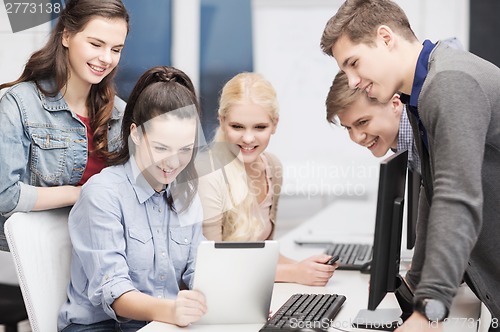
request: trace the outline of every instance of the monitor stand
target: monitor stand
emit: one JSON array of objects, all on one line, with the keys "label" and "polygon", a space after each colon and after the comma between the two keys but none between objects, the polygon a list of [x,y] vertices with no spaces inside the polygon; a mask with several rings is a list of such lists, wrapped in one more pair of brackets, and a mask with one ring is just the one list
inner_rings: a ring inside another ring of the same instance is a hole
[{"label": "monitor stand", "polygon": [[373,310],[363,309],[359,311],[352,324],[354,328],[388,331],[393,331],[403,323],[413,312],[413,292],[411,291],[401,275],[398,274],[396,284],[398,285],[394,293],[399,304],[399,308],[391,308],[387,309],[385,308]]}]

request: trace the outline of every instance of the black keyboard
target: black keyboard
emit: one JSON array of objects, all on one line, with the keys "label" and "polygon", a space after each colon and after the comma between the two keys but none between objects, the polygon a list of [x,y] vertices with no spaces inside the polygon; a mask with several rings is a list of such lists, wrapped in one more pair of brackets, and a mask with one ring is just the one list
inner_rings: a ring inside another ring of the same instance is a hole
[{"label": "black keyboard", "polygon": [[331,243],[326,249],[325,253],[329,255],[339,255],[339,270],[360,270],[365,269],[370,262],[371,261],[373,252],[372,245],[368,244],[356,243]]},{"label": "black keyboard", "polygon": [[346,296],[335,294],[294,294],[289,298],[267,322],[260,330],[260,332],[287,331],[296,331],[301,327],[313,327],[326,330],[331,326],[331,321],[338,313],[346,299]]}]

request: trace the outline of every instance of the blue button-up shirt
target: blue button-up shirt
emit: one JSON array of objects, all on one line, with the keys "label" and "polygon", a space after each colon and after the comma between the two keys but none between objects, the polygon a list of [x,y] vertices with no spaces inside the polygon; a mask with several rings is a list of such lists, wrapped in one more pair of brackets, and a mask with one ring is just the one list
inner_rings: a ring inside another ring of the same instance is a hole
[{"label": "blue button-up shirt", "polygon": [[[111,306],[115,299],[129,291],[138,291],[159,298],[175,298],[180,289],[191,288],[197,247],[204,238],[202,232],[203,213],[198,195],[186,211],[177,213],[170,210],[166,199],[168,192],[156,193],[142,176],[133,157],[123,165],[105,168],[100,174],[94,176],[83,186],[80,198],[71,211],[69,218],[69,230],[73,247],[71,267],[71,282],[68,289],[68,299],[61,309],[57,326],[60,330],[71,323],[90,324],[105,320],[113,319],[120,321],[127,321],[117,316]],[[179,212],[182,207],[178,206],[174,199],[174,205]]]}]

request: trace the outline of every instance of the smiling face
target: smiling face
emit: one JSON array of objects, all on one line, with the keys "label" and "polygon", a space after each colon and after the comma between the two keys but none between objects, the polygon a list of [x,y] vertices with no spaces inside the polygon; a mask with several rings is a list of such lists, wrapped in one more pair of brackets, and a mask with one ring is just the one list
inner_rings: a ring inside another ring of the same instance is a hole
[{"label": "smiling face", "polygon": [[70,34],[65,31],[63,35],[62,43],[65,48],[67,48],[70,76],[68,84],[73,84],[79,87],[97,84],[113,70],[118,64],[127,33],[127,24],[125,20],[121,19],[108,19],[97,16],[88,22],[83,30],[75,34]]},{"label": "smiling face", "polygon": [[342,126],[348,130],[351,140],[369,149],[372,154],[377,157],[382,157],[387,153],[390,148],[397,148],[398,137],[401,113],[403,110],[403,106],[397,94],[388,104],[381,104],[370,100],[363,95],[347,109],[339,113],[338,117]]},{"label": "smiling face", "polygon": [[233,105],[229,110],[225,118],[221,119],[221,128],[224,132],[225,138],[228,143],[233,144],[238,148],[239,155],[245,164],[249,164],[258,160],[261,153],[265,151],[270,141],[271,135],[275,133],[277,122],[272,120],[268,111],[262,107],[250,102]]},{"label": "smiling face", "polygon": [[333,47],[332,52],[340,69],[345,72],[348,78],[350,88],[365,91],[370,98],[374,98],[383,103],[389,102],[394,94],[399,91],[403,85],[403,78],[402,74],[405,70],[398,70],[398,62],[393,51],[394,47],[394,36],[390,30],[386,30],[382,25],[374,41],[375,45],[370,45],[363,43],[355,44],[345,35],[339,38]]},{"label": "smiling face", "polygon": [[192,158],[196,133],[196,122],[195,118],[182,119],[172,115],[164,115],[153,118],[145,126],[138,127],[133,123],[131,127],[131,136],[135,149],[134,157],[140,170],[152,188],[158,191],[164,188],[164,186],[172,183],[184,168],[188,165]]}]

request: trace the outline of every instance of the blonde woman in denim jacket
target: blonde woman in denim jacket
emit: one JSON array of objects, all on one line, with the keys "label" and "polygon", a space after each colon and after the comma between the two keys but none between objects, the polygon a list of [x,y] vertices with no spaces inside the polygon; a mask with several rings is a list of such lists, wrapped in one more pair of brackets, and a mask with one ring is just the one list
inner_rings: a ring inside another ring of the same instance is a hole
[{"label": "blonde woman in denim jacket", "polygon": [[107,160],[120,144],[119,135],[124,102],[115,97],[113,81],[120,56],[129,28],[129,16],[121,0],[69,0],[63,10],[45,46],[30,57],[20,77],[15,81],[0,85],[0,89],[9,88],[0,100],[0,121],[2,128],[0,135],[0,147],[2,152],[0,159],[0,250],[8,250],[3,229],[4,222],[12,213],[20,211],[43,210],[73,205],[79,196],[81,185],[91,176],[107,166]]}]

